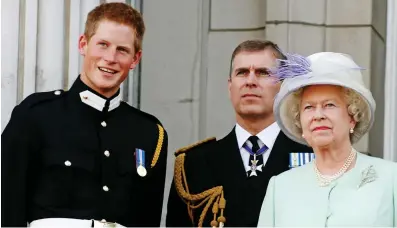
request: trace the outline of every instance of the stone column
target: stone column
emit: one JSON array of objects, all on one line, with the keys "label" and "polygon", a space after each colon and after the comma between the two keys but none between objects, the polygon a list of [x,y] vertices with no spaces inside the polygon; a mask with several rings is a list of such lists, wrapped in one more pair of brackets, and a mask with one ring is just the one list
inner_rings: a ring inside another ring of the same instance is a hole
[{"label": "stone column", "polygon": [[384,134],[384,157],[385,159],[397,162],[397,122],[396,118],[397,108],[397,41],[397,2],[394,0],[388,0],[387,21],[386,58],[385,90],[384,95],[385,93],[384,105],[385,103],[384,127],[385,125]]}]

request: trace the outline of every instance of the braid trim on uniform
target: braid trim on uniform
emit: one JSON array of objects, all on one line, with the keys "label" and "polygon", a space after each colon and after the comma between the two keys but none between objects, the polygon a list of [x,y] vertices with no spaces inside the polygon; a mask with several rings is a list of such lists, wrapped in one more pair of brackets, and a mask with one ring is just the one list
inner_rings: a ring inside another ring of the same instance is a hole
[{"label": "braid trim on uniform", "polygon": [[181,148],[175,152],[175,155],[177,155],[181,153],[185,152],[197,146],[205,143],[211,141],[216,140],[215,136],[210,138],[206,138],[208,139],[203,140],[191,145]]},{"label": "braid trim on uniform", "polygon": [[[206,215],[211,205],[213,205],[212,211],[214,218],[210,225],[213,227],[218,227],[218,223],[222,227],[226,221],[225,217],[223,215],[224,210],[226,205],[226,201],[224,198],[223,190],[223,186],[217,186],[205,191],[198,194],[191,194],[190,195],[184,167],[185,158],[186,154],[182,153],[202,143],[207,141],[214,140],[214,138],[212,138],[202,141],[191,146],[187,147],[181,149],[176,152],[177,157],[176,158],[174,172],[174,181],[176,189],[178,194],[187,205],[189,216],[194,224],[193,210],[199,208],[205,204],[205,206],[201,213],[199,218],[198,227],[203,227],[203,223]],[[219,209],[221,210],[220,216],[216,219]]]},{"label": "braid trim on uniform", "polygon": [[163,144],[164,138],[164,130],[162,126],[158,124],[157,125],[159,133],[159,136],[157,144],[154,155],[152,160],[151,167],[152,169],[155,166],[159,158]]}]

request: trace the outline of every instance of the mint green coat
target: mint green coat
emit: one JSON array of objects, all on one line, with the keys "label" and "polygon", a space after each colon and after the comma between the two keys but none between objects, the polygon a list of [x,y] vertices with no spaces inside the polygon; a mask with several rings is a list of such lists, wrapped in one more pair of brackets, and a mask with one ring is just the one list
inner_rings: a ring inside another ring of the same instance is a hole
[{"label": "mint green coat", "polygon": [[388,161],[358,153],[356,163],[354,167],[337,180],[326,187],[319,187],[314,169],[312,163],[287,171],[271,179],[268,186],[266,196],[263,203],[259,218],[258,227],[277,227],[281,226],[298,227],[355,226],[363,227],[374,226],[393,227],[397,226],[397,163]]}]

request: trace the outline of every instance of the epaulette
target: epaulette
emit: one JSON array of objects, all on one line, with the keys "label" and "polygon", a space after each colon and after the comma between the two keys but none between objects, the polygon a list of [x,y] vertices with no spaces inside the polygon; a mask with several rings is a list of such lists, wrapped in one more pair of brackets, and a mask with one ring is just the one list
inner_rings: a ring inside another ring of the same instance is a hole
[{"label": "epaulette", "polygon": [[213,219],[211,222],[211,227],[223,227],[226,221],[226,219],[223,214],[226,206],[226,201],[224,197],[224,193],[223,186],[217,186],[207,190],[200,193],[190,193],[185,168],[185,162],[186,152],[193,149],[203,145],[207,145],[212,142],[216,142],[216,138],[212,137],[201,141],[186,147],[184,147],[176,151],[176,158],[174,168],[174,182],[176,190],[178,194],[183,200],[186,203],[189,216],[193,223],[195,224],[193,215],[193,211],[200,208],[200,207],[204,206],[197,223],[198,227],[203,227],[204,218],[212,205],[212,209]]},{"label": "epaulette", "polygon": [[21,107],[27,108],[27,109],[44,102],[49,101],[60,98],[66,92],[63,90],[53,90],[55,91],[43,92],[39,92],[33,93],[26,97],[19,105]]},{"label": "epaulette", "polygon": [[141,115],[151,120],[157,124],[161,125],[162,127],[162,124],[158,118],[157,118],[153,115],[139,109],[132,106],[125,102],[122,103],[124,103],[130,107],[131,109],[132,110],[139,115]]},{"label": "epaulette", "polygon": [[205,145],[216,141],[216,137],[211,137],[206,139],[205,139],[201,141],[195,143],[185,147],[183,147],[179,149],[175,152],[175,156],[180,155],[178,154],[184,153],[188,151],[203,145]]}]

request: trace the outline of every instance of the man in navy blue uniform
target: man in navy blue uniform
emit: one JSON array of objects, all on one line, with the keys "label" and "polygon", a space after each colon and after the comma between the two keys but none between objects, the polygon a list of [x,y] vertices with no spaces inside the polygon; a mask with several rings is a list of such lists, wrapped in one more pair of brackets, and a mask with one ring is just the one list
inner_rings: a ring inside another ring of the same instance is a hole
[{"label": "man in navy blue uniform", "polygon": [[31,227],[45,226],[50,227],[94,227],[108,225],[116,227],[147,226],[154,227],[160,225],[166,170],[167,144],[167,133],[157,118],[134,108],[121,101],[120,85],[127,77],[130,70],[135,68],[141,59],[143,38],[145,27],[141,14],[125,3],[105,3],[95,8],[88,15],[84,34],[79,38],[79,51],[84,58],[84,63],[80,74],[68,92],[60,90],[32,94],[14,108],[11,118],[2,135],[2,162],[1,166],[2,189],[2,218],[1,222],[3,227],[25,227],[29,223]]},{"label": "man in navy blue uniform", "polygon": [[311,153],[312,149],[289,139],[280,129],[275,120],[273,110],[274,99],[280,88],[281,83],[276,81],[271,76],[270,71],[276,64],[276,58],[286,59],[276,44],[270,41],[262,40],[247,40],[237,46],[231,55],[230,74],[228,80],[229,96],[235,111],[236,123],[225,137],[218,140],[212,138],[181,149],[176,152],[174,179],[168,199],[166,225],[170,227],[206,226],[217,227],[256,227],[260,211],[267,187],[270,178],[292,168],[291,159],[292,155],[303,152]]}]

